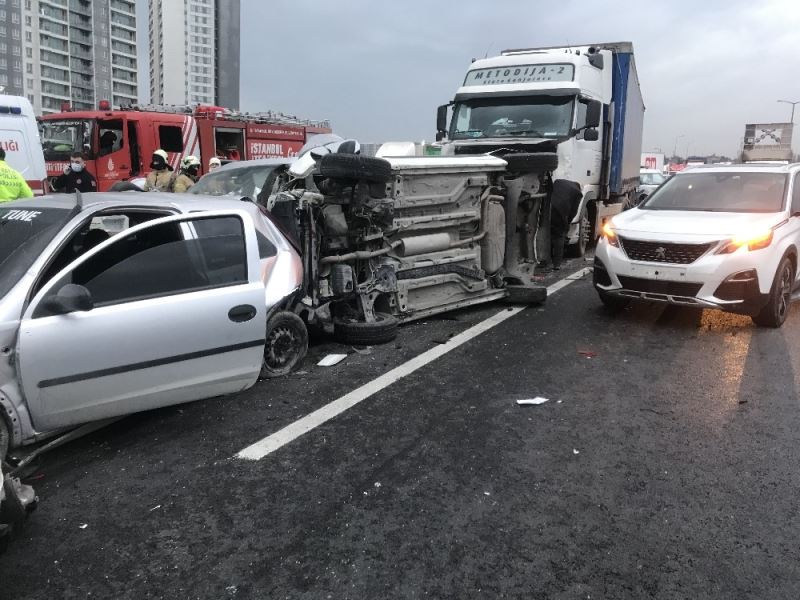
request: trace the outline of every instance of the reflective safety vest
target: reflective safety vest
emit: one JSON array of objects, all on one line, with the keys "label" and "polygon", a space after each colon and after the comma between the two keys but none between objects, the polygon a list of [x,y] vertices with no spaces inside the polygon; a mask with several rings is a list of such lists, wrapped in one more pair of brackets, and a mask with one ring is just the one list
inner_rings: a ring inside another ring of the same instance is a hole
[{"label": "reflective safety vest", "polygon": [[22,175],[14,169],[7,165],[5,161],[0,160],[0,203],[12,201],[23,198],[29,198],[33,197],[33,192]]}]

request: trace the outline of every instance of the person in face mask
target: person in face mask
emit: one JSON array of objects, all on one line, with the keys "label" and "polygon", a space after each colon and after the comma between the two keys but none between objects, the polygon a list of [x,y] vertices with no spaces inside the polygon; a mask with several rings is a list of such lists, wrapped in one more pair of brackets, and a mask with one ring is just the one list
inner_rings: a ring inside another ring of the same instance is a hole
[{"label": "person in face mask", "polygon": [[147,176],[144,191],[154,191],[167,192],[172,191],[172,187],[175,180],[172,167],[168,163],[168,155],[164,150],[158,149],[153,153],[150,167],[152,170]]},{"label": "person in face mask", "polygon": [[209,161],[208,168],[208,172],[212,172],[213,171],[220,167],[222,163],[221,162],[220,158],[216,157],[212,157]]},{"label": "person in face mask", "polygon": [[64,169],[63,174],[57,177],[53,182],[53,186],[55,191],[66,193],[74,193],[79,190],[82,193],[97,191],[97,183],[95,177],[87,170],[84,158],[82,152],[78,151],[73,151],[70,156],[70,164]]},{"label": "person in face mask", "polygon": [[185,193],[192,187],[199,177],[200,160],[194,156],[186,156],[181,163],[181,169],[180,173],[176,179],[173,188],[174,193]]}]

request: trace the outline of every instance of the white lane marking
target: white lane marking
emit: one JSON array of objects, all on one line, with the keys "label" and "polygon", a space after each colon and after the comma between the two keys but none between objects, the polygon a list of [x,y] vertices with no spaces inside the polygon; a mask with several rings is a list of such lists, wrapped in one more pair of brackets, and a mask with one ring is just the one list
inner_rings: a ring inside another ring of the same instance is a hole
[{"label": "white lane marking", "polygon": [[[517,314],[528,307],[519,306],[505,309],[453,337],[446,343],[435,347],[425,352],[294,422],[280,430],[251,445],[237,453],[236,458],[251,460],[259,460],[342,413],[402,378],[410,374]],[[548,297],[591,272],[591,268],[585,268],[547,287]]]}]

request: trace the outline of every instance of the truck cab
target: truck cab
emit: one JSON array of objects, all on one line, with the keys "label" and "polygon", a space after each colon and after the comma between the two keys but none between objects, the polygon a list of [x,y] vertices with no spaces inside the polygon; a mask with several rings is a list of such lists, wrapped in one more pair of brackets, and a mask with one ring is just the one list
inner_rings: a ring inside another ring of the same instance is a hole
[{"label": "truck cab", "polygon": [[[583,198],[568,235],[568,245],[581,245],[580,255],[587,240],[580,237],[599,230],[603,222],[633,202],[639,172],[643,110],[631,43],[623,42],[559,48],[539,48],[506,50],[499,56],[473,61],[451,104],[440,107],[437,117],[437,139],[442,142],[442,155],[457,155],[490,153],[501,155],[517,152],[557,152],[560,165],[552,177],[579,183]],[[453,114],[448,124],[449,106]]]}]

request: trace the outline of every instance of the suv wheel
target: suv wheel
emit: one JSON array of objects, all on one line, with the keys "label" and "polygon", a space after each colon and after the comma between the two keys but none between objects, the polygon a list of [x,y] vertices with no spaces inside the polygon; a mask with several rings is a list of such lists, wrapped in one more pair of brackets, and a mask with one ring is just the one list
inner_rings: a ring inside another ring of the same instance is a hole
[{"label": "suv wheel", "polygon": [[776,272],[767,303],[752,319],[757,326],[777,328],[782,326],[788,315],[791,303],[791,298],[794,279],[794,269],[789,258],[785,257],[781,262]]}]

